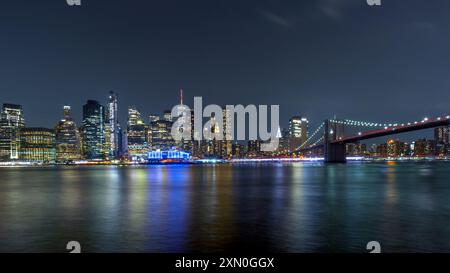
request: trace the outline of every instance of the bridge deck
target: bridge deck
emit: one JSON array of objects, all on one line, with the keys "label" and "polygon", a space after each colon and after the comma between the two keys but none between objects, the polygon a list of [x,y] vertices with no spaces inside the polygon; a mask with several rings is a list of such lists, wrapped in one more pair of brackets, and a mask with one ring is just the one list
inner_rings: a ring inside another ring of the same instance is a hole
[{"label": "bridge deck", "polygon": [[[449,116],[445,117],[439,117],[434,119],[430,119],[418,122],[396,126],[392,126],[387,128],[375,130],[368,131],[357,135],[345,137],[341,139],[332,141],[331,140],[330,144],[354,143],[363,140],[379,137],[409,132],[426,129],[445,126],[450,126],[450,117]],[[311,151],[322,147],[325,145],[322,143],[312,147],[308,147],[297,150],[301,152]]]}]

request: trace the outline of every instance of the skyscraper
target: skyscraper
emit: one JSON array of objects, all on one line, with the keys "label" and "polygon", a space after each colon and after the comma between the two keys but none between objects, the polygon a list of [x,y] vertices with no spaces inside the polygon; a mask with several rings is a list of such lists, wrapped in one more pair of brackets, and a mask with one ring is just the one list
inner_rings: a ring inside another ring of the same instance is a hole
[{"label": "skyscraper", "polygon": [[[179,150],[191,153],[192,155],[193,145],[192,133],[193,126],[192,122],[193,116],[188,116],[190,117],[185,116],[186,113],[192,114],[192,110],[186,105],[184,105],[183,100],[183,91],[184,90],[180,89],[180,103],[178,108],[177,106],[177,111],[175,114],[176,118],[183,124],[185,124],[190,127],[182,128],[180,128],[180,133],[185,133],[183,132],[189,133],[189,137],[186,138],[185,139],[183,135],[181,141],[176,141],[175,145],[176,145]],[[171,122],[173,122],[174,118],[170,115]],[[190,125],[186,124],[190,123]]]},{"label": "skyscraper", "polygon": [[223,139],[221,145],[221,157],[224,158],[231,158],[233,155],[233,143],[232,141],[234,136],[232,135],[233,133],[233,128],[231,128],[233,124],[234,114],[229,110],[225,107],[223,107]]},{"label": "skyscraper", "polygon": [[148,128],[142,118],[139,110],[131,106],[128,110],[128,116],[127,137],[128,153],[130,157],[134,160],[141,158],[146,158],[148,153],[147,132]]},{"label": "skyscraper", "polygon": [[83,143],[84,155],[86,159],[93,160],[101,160],[105,158],[104,143],[105,145],[105,119],[106,115],[104,106],[100,105],[97,101],[93,100],[88,100],[87,103],[83,107]]},{"label": "skyscraper", "polygon": [[22,106],[21,105],[11,104],[5,103],[7,104],[3,104],[3,108],[0,117],[0,160],[3,161],[15,160],[19,159],[20,139],[20,129],[25,127],[25,123]]},{"label": "skyscraper", "polygon": [[109,145],[110,147],[109,156],[113,159],[117,158],[120,154],[119,149],[120,145],[119,140],[120,126],[118,118],[118,104],[117,95],[112,91],[111,91],[109,96],[108,109],[108,113],[110,141]]},{"label": "skyscraper", "polygon": [[435,139],[436,143],[449,144],[450,142],[450,127],[446,126],[445,127],[441,127],[435,128]]},{"label": "skyscraper", "polygon": [[289,140],[290,150],[293,151],[297,150],[307,139],[308,137],[308,129],[309,123],[307,119],[299,116],[293,116],[289,121]]},{"label": "skyscraper", "polygon": [[164,119],[158,119],[158,120],[151,122],[150,126],[151,134],[151,146],[152,150],[159,150],[157,149],[165,150],[172,149],[175,144],[171,134],[172,122],[169,121]]},{"label": "skyscraper", "polygon": [[80,135],[78,129],[74,120],[72,119],[70,114],[71,108],[70,106],[64,106],[64,118],[57,124],[56,129],[56,160],[59,162],[68,162],[76,160],[80,160],[82,158],[81,151]]}]

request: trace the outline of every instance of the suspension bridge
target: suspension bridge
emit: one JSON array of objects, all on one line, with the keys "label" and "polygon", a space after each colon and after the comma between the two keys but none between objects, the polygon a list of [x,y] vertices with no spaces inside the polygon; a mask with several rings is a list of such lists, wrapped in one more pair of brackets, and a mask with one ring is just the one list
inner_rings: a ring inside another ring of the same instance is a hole
[{"label": "suspension bridge", "polygon": [[[346,144],[351,143],[356,143],[363,140],[415,131],[439,127],[450,125],[450,116],[444,116],[446,117],[426,118],[420,121],[404,123],[380,123],[357,121],[347,119],[343,120],[330,119],[324,121],[302,145],[297,148],[294,152],[303,154],[308,153],[323,154],[325,162],[332,163],[346,163]],[[369,130],[346,136],[344,134],[345,126],[372,128]]]}]

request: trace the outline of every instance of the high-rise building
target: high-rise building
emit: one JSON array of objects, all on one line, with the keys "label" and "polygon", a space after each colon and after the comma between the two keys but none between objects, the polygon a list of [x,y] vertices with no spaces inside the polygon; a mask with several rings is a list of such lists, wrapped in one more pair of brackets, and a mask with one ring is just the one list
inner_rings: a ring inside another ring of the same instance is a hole
[{"label": "high-rise building", "polygon": [[16,127],[21,128],[25,127],[25,121],[22,106],[20,105],[6,103],[4,104],[3,105],[3,112],[6,116],[6,119],[10,122],[12,126]]},{"label": "high-rise building", "polygon": [[103,151],[102,151],[104,155],[103,157],[105,160],[109,160],[112,159],[111,154],[111,128],[109,120],[109,112],[107,108],[105,108],[105,115],[104,134],[104,138]]},{"label": "high-rise building", "polygon": [[449,144],[450,142],[450,127],[446,126],[447,127],[441,127],[435,128],[434,134],[435,132],[435,139],[436,143],[441,144]]},{"label": "high-rise building", "polygon": [[159,120],[153,122],[152,121],[150,125],[151,135],[151,149],[154,150],[165,150],[172,149],[175,145],[174,139],[173,139],[171,134],[172,122],[163,119],[159,119]]},{"label": "high-rise building", "polygon": [[[202,157],[211,158],[218,158],[222,157],[222,153],[223,149],[222,148],[224,132],[223,133],[223,128],[220,128],[219,124],[216,120],[214,113],[210,119],[210,126],[208,129],[205,125],[203,133],[205,137],[205,135],[210,135],[209,139],[204,138],[200,143],[201,147],[201,153]],[[222,135],[222,140],[217,136]]]},{"label": "high-rise building", "polygon": [[25,122],[24,117],[23,110],[21,105],[11,104],[5,103],[7,104],[3,104],[3,108],[0,117],[0,161],[6,161],[15,160],[19,159],[20,139],[20,129],[25,127]]},{"label": "high-rise building", "polygon": [[[193,124],[190,125],[192,126],[184,128],[184,127],[179,128],[179,132],[182,136],[181,140],[175,142],[175,148],[181,151],[190,152],[188,153],[193,154],[193,140],[192,138],[193,134],[192,129],[193,131]],[[175,116],[180,123],[186,125],[192,122],[193,117],[188,117],[184,115],[187,111],[191,116],[192,112],[188,106],[184,104],[183,99],[183,91],[181,88],[180,93],[180,103],[179,103],[175,113]],[[173,122],[174,118],[171,114],[169,117],[168,113],[164,113],[165,118],[164,119],[168,121]],[[189,136],[185,138],[183,134],[188,131],[190,131]]]},{"label": "high-rise building", "polygon": [[136,125],[144,123],[142,120],[140,111],[136,108],[136,107],[132,106],[128,108],[128,116],[127,125],[130,126]]},{"label": "high-rise building", "polygon": [[53,129],[41,128],[20,128],[20,161],[42,163],[51,163],[55,162],[56,158],[55,139],[55,132]]},{"label": "high-rise building", "polygon": [[148,128],[142,118],[139,110],[134,107],[130,107],[128,111],[128,121],[127,134],[128,156],[135,160],[142,158],[147,158],[147,156],[149,149],[147,141],[148,137]]},{"label": "high-rise building", "polygon": [[120,136],[120,132],[121,130],[118,117],[118,103],[117,96],[112,90],[109,95],[108,107],[109,135],[110,133],[109,142],[109,149],[110,147],[109,154],[110,158],[114,159],[118,158],[121,153],[119,149],[121,145],[119,140]]},{"label": "high-rise building", "polygon": [[225,107],[223,109],[223,139],[221,143],[221,157],[224,158],[231,158],[233,155],[233,143],[232,141],[234,136],[232,135],[233,133],[233,129],[235,128],[231,128],[234,122],[233,123],[234,116],[234,112],[232,112]]},{"label": "high-rise building", "polygon": [[83,107],[83,147],[84,157],[89,160],[101,160],[105,159],[105,126],[106,112],[104,106],[100,105],[97,101],[93,100],[88,100],[87,103]]},{"label": "high-rise building", "polygon": [[290,151],[294,151],[298,149],[303,143],[305,143],[308,137],[308,129],[309,123],[307,119],[303,117],[297,116],[293,116],[289,121],[289,141]]},{"label": "high-rise building", "polygon": [[72,118],[70,114],[71,108],[70,106],[64,106],[64,117],[56,126],[56,160],[59,162],[68,162],[82,159],[81,148],[81,141],[79,132],[75,122]]}]

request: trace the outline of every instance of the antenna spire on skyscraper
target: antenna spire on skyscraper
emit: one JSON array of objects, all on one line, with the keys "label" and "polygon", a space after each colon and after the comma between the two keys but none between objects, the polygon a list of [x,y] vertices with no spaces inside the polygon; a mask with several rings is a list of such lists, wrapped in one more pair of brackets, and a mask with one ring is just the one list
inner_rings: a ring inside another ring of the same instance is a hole
[{"label": "antenna spire on skyscraper", "polygon": [[180,89],[180,97],[181,105],[183,105],[183,89]]}]

